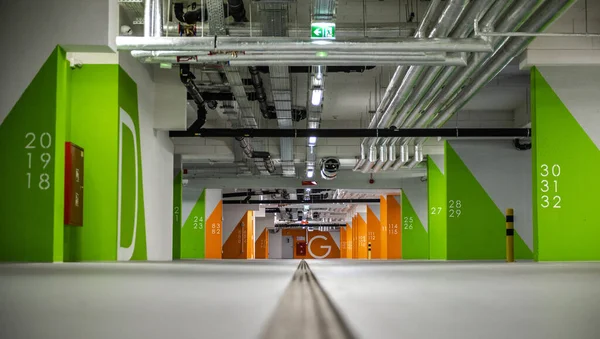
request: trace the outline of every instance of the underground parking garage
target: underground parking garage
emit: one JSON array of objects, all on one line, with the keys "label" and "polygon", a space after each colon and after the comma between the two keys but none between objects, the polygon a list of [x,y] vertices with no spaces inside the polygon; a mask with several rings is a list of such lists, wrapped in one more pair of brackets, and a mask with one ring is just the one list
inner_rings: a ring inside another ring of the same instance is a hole
[{"label": "underground parking garage", "polygon": [[596,105],[600,86],[600,3],[590,0],[268,0],[96,0],[9,1],[0,5],[2,54],[0,104],[0,338],[600,338],[600,225],[595,195],[600,189],[600,116]]}]

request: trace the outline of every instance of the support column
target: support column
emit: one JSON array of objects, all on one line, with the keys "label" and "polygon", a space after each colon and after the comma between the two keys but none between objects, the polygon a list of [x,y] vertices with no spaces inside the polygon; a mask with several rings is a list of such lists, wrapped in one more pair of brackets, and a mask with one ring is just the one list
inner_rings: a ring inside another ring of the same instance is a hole
[{"label": "support column", "polygon": [[181,155],[174,155],[173,174],[174,179],[173,184],[173,209],[172,240],[172,259],[174,260],[181,259],[181,239],[182,217],[182,204],[183,182],[183,174],[182,159]]},{"label": "support column", "polygon": [[401,209],[402,211],[401,235],[402,233],[402,259],[416,259],[420,260],[429,259],[429,243],[427,207],[427,182],[419,178],[407,178],[402,181]]},{"label": "support column", "polygon": [[367,226],[367,205],[358,205],[357,208],[356,224],[357,232],[357,252],[356,250],[357,259],[367,259],[368,255]]},{"label": "support column", "polygon": [[[371,204],[367,206],[367,247],[370,242],[371,246],[371,259],[382,259],[382,235],[381,228],[382,230],[381,221],[381,210],[379,204]],[[385,238],[387,248],[387,237],[386,240]],[[387,259],[387,251],[385,256]]]},{"label": "support column", "polygon": [[264,218],[256,216],[255,221],[256,228],[255,229],[255,233],[257,236],[255,243],[255,255],[256,259],[265,259],[269,258],[269,234],[268,227],[273,228],[274,224],[274,214],[265,214]]},{"label": "support column", "polygon": [[[532,109],[531,113],[533,138],[533,231],[535,260],[548,261],[600,260],[600,215],[597,211],[597,195],[600,190],[600,180],[597,172],[600,167],[600,116],[598,112],[598,98],[600,91],[600,67],[555,66],[534,68],[531,72],[531,97]],[[515,210],[515,228],[518,224],[518,216]]]},{"label": "support column", "polygon": [[388,259],[402,259],[402,241],[401,218],[402,211],[401,208],[400,196],[394,195],[388,195],[385,200],[387,227],[387,243]]},{"label": "support column", "polygon": [[431,260],[447,260],[447,228],[446,211],[447,207],[446,196],[446,177],[444,173],[444,155],[429,155],[427,160],[428,208],[429,242],[429,256]]}]

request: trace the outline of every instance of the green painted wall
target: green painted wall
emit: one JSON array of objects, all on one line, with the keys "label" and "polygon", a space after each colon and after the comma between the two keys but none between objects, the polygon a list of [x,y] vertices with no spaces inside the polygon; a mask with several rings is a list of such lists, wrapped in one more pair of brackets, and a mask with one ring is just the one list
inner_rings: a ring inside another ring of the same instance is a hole
[{"label": "green painted wall", "polygon": [[446,197],[446,180],[445,176],[431,158],[428,158],[427,164],[428,184],[428,217],[429,239],[429,258],[435,260],[443,260],[447,259],[447,252]]},{"label": "green painted wall", "polygon": [[[142,163],[137,86],[133,79],[119,66],[118,73],[118,103],[121,119],[129,115],[134,125],[134,132],[123,124],[119,124],[123,143],[120,149],[120,160],[122,164],[121,215],[121,236],[120,247],[127,247],[134,246],[131,260],[147,260],[146,236]],[[136,205],[137,203],[137,218],[135,218]],[[137,183],[137,202],[136,198],[136,181]],[[135,233],[135,242],[132,241]],[[134,160],[137,159],[137,167]]]},{"label": "green painted wall", "polygon": [[531,73],[532,118],[533,140],[533,214],[535,259],[541,261],[590,260],[600,260],[600,216],[597,212],[597,194],[600,190],[599,170],[600,166],[600,151],[576,120],[539,71],[534,68]]},{"label": "green painted wall", "polygon": [[402,259],[429,259],[429,236],[420,219],[414,209],[408,197],[404,194],[401,195],[402,203]]},{"label": "green painted wall", "polygon": [[84,227],[65,226],[65,261],[114,261],[117,257],[117,231],[116,226],[117,210],[118,141],[119,133],[118,126],[119,116],[118,104],[119,100],[118,91],[119,65],[85,65],[84,67],[71,71],[71,111],[67,139],[84,149]]},{"label": "green painted wall", "polygon": [[201,259],[205,258],[205,224],[206,220],[205,211],[205,191],[204,189],[195,204],[181,229],[181,259]]},{"label": "green painted wall", "polygon": [[[134,81],[117,65],[86,65],[79,69],[71,70],[64,50],[57,47],[0,126],[0,191],[12,193],[2,195],[0,202],[0,261],[109,261],[117,259],[117,233],[119,159],[122,159],[122,184],[121,247],[130,247],[135,229],[135,246],[131,260],[143,260],[147,259],[142,170],[137,88]],[[84,166],[84,227],[65,226],[63,222],[64,206],[64,145],[69,140],[85,149]],[[126,111],[133,124],[136,148],[134,144],[133,131],[123,127],[123,146],[119,147],[120,108]],[[137,226],[134,228],[134,213],[137,204]]]},{"label": "green painted wall", "polygon": [[180,169],[174,179],[173,192],[173,232],[172,259],[181,259],[181,234],[182,222],[181,218],[182,204],[182,191],[183,187],[182,178],[182,173]]},{"label": "green painted wall", "polygon": [[62,246],[61,237],[55,241],[55,236],[61,235],[62,227],[56,229],[55,209],[60,208],[62,196],[62,185],[64,173],[60,173],[62,158],[57,158],[57,149],[64,147],[60,143],[64,136],[57,137],[57,133],[62,133],[62,129],[56,125],[57,109],[64,109],[63,95],[64,77],[58,78],[58,67],[64,59],[64,51],[57,48],[49,57],[0,126],[0,206],[0,261],[27,261],[50,262],[55,258],[54,250]]},{"label": "green painted wall", "polygon": [[[498,208],[448,142],[445,142],[445,172],[447,187],[447,259],[454,260],[502,260],[506,258],[506,243],[505,218],[503,213]],[[515,258],[520,259],[532,259],[533,255],[519,235],[515,232]]]}]

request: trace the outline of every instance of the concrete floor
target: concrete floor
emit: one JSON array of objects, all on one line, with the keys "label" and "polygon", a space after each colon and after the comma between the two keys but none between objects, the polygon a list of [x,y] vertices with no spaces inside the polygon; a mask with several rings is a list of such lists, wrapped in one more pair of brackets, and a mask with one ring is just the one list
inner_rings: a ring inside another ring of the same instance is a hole
[{"label": "concrete floor", "polygon": [[214,262],[140,263],[94,264],[48,264],[0,265],[0,338],[12,339],[29,338],[59,339],[156,338],[253,338],[258,336],[264,324],[271,315],[300,261],[227,261]]},{"label": "concrete floor", "polygon": [[310,267],[335,304],[339,307],[359,338],[454,338],[467,339],[520,338],[551,339],[600,338],[600,263],[520,263],[516,264],[453,262],[404,262],[384,261],[360,262],[340,261],[309,261]]},{"label": "concrete floor", "polygon": [[[0,264],[0,338],[61,338],[145,338],[256,338],[271,315],[298,265],[298,261],[210,261],[163,263],[83,264]],[[600,339],[600,263],[575,263],[553,264],[522,263],[509,265],[500,263],[399,262],[330,260],[326,261],[309,261],[310,268],[359,338],[512,338],[593,338]]]}]

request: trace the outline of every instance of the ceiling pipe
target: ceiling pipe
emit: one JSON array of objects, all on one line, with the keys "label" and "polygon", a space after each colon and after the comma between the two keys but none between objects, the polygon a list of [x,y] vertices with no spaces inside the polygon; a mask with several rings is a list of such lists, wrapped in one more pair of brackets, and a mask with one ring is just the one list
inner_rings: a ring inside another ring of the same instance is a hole
[{"label": "ceiling pipe", "polygon": [[[457,70],[446,84],[439,92],[435,98],[419,117],[412,127],[421,128],[427,126],[431,120],[441,108],[448,104],[450,100],[455,97],[457,93],[464,86],[465,82],[472,78],[478,70],[483,68],[489,60],[493,57],[494,53],[487,53],[483,54],[476,54],[470,57],[468,66],[462,69]],[[535,1],[523,0],[517,0],[507,13],[498,24],[498,27],[505,31],[518,29],[523,22],[531,15],[539,3]],[[492,46],[497,50],[501,48],[509,38],[492,38]],[[494,17],[492,14],[484,24],[486,28],[494,25]],[[410,140],[404,139],[400,143],[406,143]]]},{"label": "ceiling pipe", "polygon": [[[513,37],[499,50],[495,54],[493,58],[485,68],[477,76],[474,81],[464,88],[458,96],[454,99],[452,104],[446,108],[435,119],[430,126],[440,127],[457,111],[461,108],[484,86],[492,79],[517,56],[523,52],[534,38],[532,37]],[[570,0],[547,0],[536,12],[521,28],[525,32],[537,32],[547,27],[556,17],[570,6],[574,2]],[[421,143],[425,140],[418,140]]]},{"label": "ceiling pipe", "polygon": [[219,36],[197,37],[147,37],[117,36],[116,40],[117,50],[144,50],[151,51],[172,50],[212,52],[220,52],[225,53],[249,51],[264,51],[277,52],[288,51],[311,52],[348,52],[383,51],[392,53],[405,52],[489,52],[493,50],[488,42],[479,38],[458,39],[444,38],[388,38],[372,40],[367,38],[351,40],[339,40],[325,41],[306,38],[274,37],[235,37]]},{"label": "ceiling pipe", "polygon": [[[447,69],[442,76],[444,81],[437,81],[439,88],[430,90],[430,94],[435,93],[422,99],[420,104],[414,109],[412,118],[404,127],[414,127],[421,128],[426,126],[442,107],[446,106],[456,95],[472,75],[480,69],[493,57],[494,53],[484,53],[471,56],[469,64],[466,68],[458,69],[450,76],[453,70]],[[501,6],[497,3],[482,19],[481,24],[488,29],[498,22],[498,27],[502,27],[503,30],[516,30],[529,17],[538,6],[538,2],[526,0],[518,0],[507,10],[507,6],[511,3],[506,3]],[[498,49],[506,42],[507,38],[492,38],[491,45]],[[397,161],[392,167],[393,170],[397,170],[405,165]],[[412,138],[402,138],[400,142],[404,145],[408,144]],[[507,11],[506,15],[499,21],[503,12]],[[446,77],[451,79],[446,82]],[[416,143],[422,143],[421,140]],[[426,107],[426,111],[422,112]]]},{"label": "ceiling pipe", "polygon": [[[428,96],[437,91],[447,80],[450,75],[454,71],[455,67],[446,67],[436,66],[428,69],[421,78],[419,83],[411,93],[410,97],[401,107],[395,119],[391,124],[391,128],[406,128],[413,125],[420,111],[419,104],[426,101]],[[451,34],[451,38],[466,38],[473,30],[472,23],[485,15],[489,18],[498,16],[506,7],[505,3],[510,3],[510,1],[501,2],[492,0],[481,0],[472,4],[460,22]],[[386,170],[396,164],[396,168],[402,166],[405,162],[395,161],[398,163],[392,163],[389,161],[383,163],[382,167]],[[399,138],[385,139],[382,143],[396,143]],[[379,162],[383,162],[380,158]]]},{"label": "ceiling pipe", "polygon": [[313,54],[274,54],[262,54],[250,55],[246,54],[238,55],[227,54],[209,55],[200,55],[183,57],[175,56],[163,56],[143,57],[138,59],[144,63],[198,64],[214,64],[222,62],[228,62],[230,66],[245,66],[254,65],[258,66],[271,65],[293,65],[298,66],[319,64],[324,65],[354,66],[358,63],[362,63],[372,65],[396,65],[400,64],[409,65],[433,65],[456,66],[467,66],[466,59],[463,55],[452,54],[445,56],[434,55],[416,56],[390,55],[331,54],[325,57],[320,57]]},{"label": "ceiling pipe", "polygon": [[[409,98],[401,107],[391,125],[391,128],[398,128],[403,127],[408,124],[413,110],[417,104],[436,82],[440,73],[444,68],[440,66],[435,66],[423,72],[423,74],[417,86],[413,89]],[[465,15],[457,26],[452,32],[451,38],[465,38],[472,32],[472,22],[487,12],[493,4],[495,0],[481,0],[472,4]],[[397,142],[395,140],[391,142]]]},{"label": "ceiling pipe", "polygon": [[[377,127],[380,120],[384,118],[383,115],[387,109],[394,95],[398,90],[403,80],[407,73],[409,68],[404,66],[398,66],[395,71],[377,108],[374,116],[371,120],[368,127],[372,129]],[[415,33],[414,37],[418,39],[422,38],[425,36],[427,28],[432,20],[435,12],[441,0],[432,0],[424,16]],[[372,166],[372,164],[367,164],[366,156],[360,160],[353,169],[353,171],[363,170]],[[361,142],[361,156],[365,151],[368,140],[366,139]]]},{"label": "ceiling pipe", "polygon": [[155,15],[154,10],[155,12],[155,2],[159,1],[157,0],[145,0],[144,3],[144,37],[149,38],[153,36],[154,35],[153,24]]},{"label": "ceiling pipe", "polygon": [[296,129],[292,128],[288,129],[220,128],[212,128],[210,129],[201,129],[197,132],[181,131],[169,131],[169,137],[209,137],[213,138],[220,137],[263,138],[307,138],[312,136],[326,138],[358,138],[382,136],[383,137],[436,137],[457,138],[468,137],[473,138],[508,137],[512,138],[517,137],[531,137],[531,128],[438,128],[406,129],[397,130],[385,129]]},{"label": "ceiling pipe", "polygon": [[[393,38],[412,35],[417,27],[415,23],[396,23],[379,23],[374,26],[368,26],[365,32],[364,23],[342,23],[336,25],[336,37],[339,39],[350,39],[363,38],[367,36],[371,38]],[[250,37],[251,33],[262,32],[262,23],[255,21],[253,22],[238,22],[234,25],[228,25],[227,30],[228,36],[237,37]],[[288,27],[289,36],[310,36],[310,27]],[[169,36],[178,35],[181,27],[178,23],[170,22],[164,26],[164,30]],[[203,31],[210,32],[210,23],[206,22],[196,22],[194,27],[197,32]]]},{"label": "ceiling pipe", "polygon": [[[389,102],[376,124],[377,128],[387,128],[398,107],[402,106],[408,99],[423,71],[427,69],[422,65],[414,65],[409,67],[398,88]],[[429,34],[429,38],[433,39],[447,36],[458,20],[461,14],[468,5],[469,0],[448,0],[436,24]],[[427,27],[422,25],[417,32],[416,38],[420,38],[426,34]],[[364,173],[368,172],[375,164],[366,162],[361,170]],[[374,147],[380,138],[374,138],[367,141],[368,147]],[[430,9],[435,3],[430,4]],[[375,162],[379,161],[376,156]],[[383,162],[380,167],[383,166]]]},{"label": "ceiling pipe", "polygon": [[[455,67],[446,67],[436,66],[428,69],[423,72],[416,87],[410,92],[410,96],[400,107],[395,119],[391,124],[391,128],[405,128],[412,125],[416,111],[414,110],[422,98],[435,89],[436,85],[443,83],[446,79],[440,76],[444,69],[448,70],[448,76]],[[460,22],[452,31],[451,38],[466,38],[471,32],[473,28],[471,23],[481,17],[488,12],[494,3],[494,0],[481,0],[471,4],[466,13],[460,20]],[[389,160],[385,161],[380,158],[376,167],[388,169],[394,164]],[[394,143],[398,142],[397,138],[391,139],[387,138],[381,144]],[[397,161],[399,165],[405,163],[405,161]],[[491,10],[500,10],[499,8],[495,9]]]},{"label": "ceiling pipe", "polygon": [[255,90],[256,96],[262,116],[266,119],[270,119],[274,115],[276,115],[275,108],[274,106],[269,106],[267,103],[267,96],[264,87],[262,79],[258,71],[255,66],[249,66],[248,69],[250,73],[251,77],[252,84]]}]

